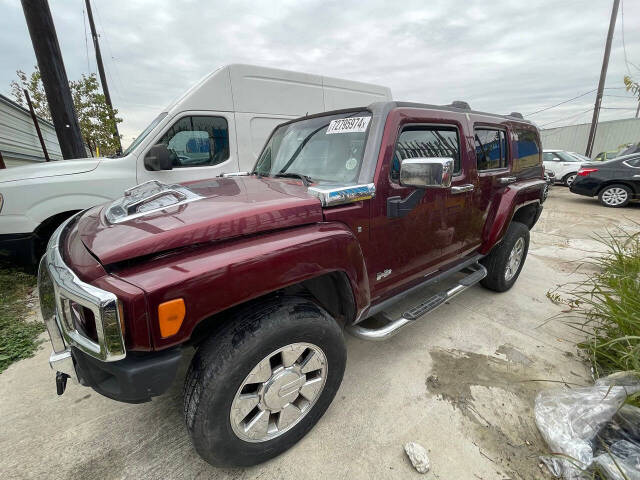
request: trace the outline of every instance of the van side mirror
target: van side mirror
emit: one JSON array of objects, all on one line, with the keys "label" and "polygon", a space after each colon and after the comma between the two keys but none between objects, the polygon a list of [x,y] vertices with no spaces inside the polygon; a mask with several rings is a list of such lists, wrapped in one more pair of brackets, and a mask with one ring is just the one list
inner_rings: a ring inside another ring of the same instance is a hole
[{"label": "van side mirror", "polygon": [[144,164],[146,169],[151,171],[170,170],[173,168],[173,161],[171,153],[165,144],[156,144],[151,147],[144,157]]},{"label": "van side mirror", "polygon": [[454,162],[453,158],[445,157],[441,158],[435,157],[427,158],[409,158],[402,161],[400,168],[400,176],[399,181],[402,186],[410,186],[420,188],[450,188],[454,166]]}]

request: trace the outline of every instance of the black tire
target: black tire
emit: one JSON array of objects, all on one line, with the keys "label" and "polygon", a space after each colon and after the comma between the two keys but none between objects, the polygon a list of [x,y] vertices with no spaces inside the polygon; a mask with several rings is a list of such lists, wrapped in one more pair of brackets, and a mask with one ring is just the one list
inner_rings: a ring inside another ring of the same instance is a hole
[{"label": "black tire", "polygon": [[[184,412],[186,424],[196,450],[206,461],[216,466],[248,466],[258,464],[279,455],[295,444],[317,423],[331,403],[341,383],[346,363],[346,350],[342,329],[334,319],[318,305],[305,299],[296,297],[278,297],[256,306],[238,311],[218,333],[208,339],[200,346],[189,367],[184,386]],[[267,356],[282,347],[296,342],[306,342],[319,347],[325,355],[327,363],[327,374],[324,388],[306,414],[291,428],[273,439],[255,443],[243,440],[234,433],[230,418],[231,406],[237,391],[253,368]]]},{"label": "black tire", "polygon": [[[481,281],[481,285],[485,288],[499,292],[503,292],[509,290],[513,285],[517,279],[525,262],[528,250],[530,235],[529,230],[526,225],[513,221],[509,226],[505,235],[501,243],[494,247],[488,256],[482,259],[481,262],[487,270],[487,276]],[[515,273],[508,281],[505,276],[508,264],[509,257],[516,243],[521,237],[524,241],[524,249],[520,263]]]},{"label": "black tire", "polygon": [[[631,189],[627,186],[622,184],[611,184],[613,185],[608,185],[599,192],[598,197],[599,202],[604,206],[610,208],[621,208],[626,206],[630,201],[632,197],[633,193]],[[609,201],[606,196],[608,192],[610,194],[615,191],[614,189],[623,189],[626,193],[626,198],[620,204],[615,202],[613,195]],[[602,197],[605,196],[605,199]]]},{"label": "black tire", "polygon": [[575,177],[577,176],[577,172],[573,172],[568,174],[564,177],[562,182],[565,186],[570,187],[572,182],[575,181]]}]

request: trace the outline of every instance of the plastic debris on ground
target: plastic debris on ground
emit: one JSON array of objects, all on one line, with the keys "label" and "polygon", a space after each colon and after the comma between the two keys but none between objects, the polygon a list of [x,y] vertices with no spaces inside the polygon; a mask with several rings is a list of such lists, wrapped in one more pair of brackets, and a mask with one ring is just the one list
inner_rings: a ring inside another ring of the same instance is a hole
[{"label": "plastic debris on ground", "polygon": [[420,473],[424,474],[428,472],[430,467],[429,459],[425,448],[418,444],[414,442],[407,442],[404,447],[406,453],[415,469]]},{"label": "plastic debris on ground", "polygon": [[640,391],[640,377],[634,374],[623,372],[598,379],[594,386],[571,389],[556,389],[540,392],[536,398],[534,410],[536,423],[552,454],[541,458],[553,475],[569,480],[592,478],[591,472],[597,468],[607,478],[613,480],[640,480],[640,408],[625,404],[628,396]]}]

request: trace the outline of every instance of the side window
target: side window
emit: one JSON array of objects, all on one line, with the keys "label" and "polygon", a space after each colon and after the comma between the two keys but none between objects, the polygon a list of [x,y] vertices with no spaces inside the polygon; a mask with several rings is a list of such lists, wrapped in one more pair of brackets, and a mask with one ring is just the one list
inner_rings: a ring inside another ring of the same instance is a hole
[{"label": "side window", "polygon": [[461,166],[460,158],[459,137],[456,127],[442,127],[412,126],[404,129],[400,134],[397,141],[391,168],[391,179],[398,182],[400,174],[400,165],[403,160],[408,158],[429,157],[449,157],[454,159],[454,174],[460,172]]},{"label": "side window", "polygon": [[640,168],[640,158],[634,158],[636,159],[631,159],[626,161],[627,164],[632,167],[636,168]]},{"label": "side window", "polygon": [[477,128],[474,132],[477,164],[478,171],[504,168],[508,167],[507,158],[506,133],[502,130]]},{"label": "side window", "polygon": [[[536,130],[532,127],[525,128],[517,127],[513,129],[514,151],[512,155],[514,164],[513,171],[518,172],[528,168],[537,167],[540,163],[540,140]],[[559,158],[554,162],[562,160]],[[559,156],[554,154],[555,157]]]},{"label": "side window", "polygon": [[229,158],[229,142],[227,121],[224,117],[202,116],[192,116],[182,118],[175,123],[163,136],[158,143],[164,143],[173,155],[173,167],[178,168],[183,167],[212,166],[223,162]]},{"label": "side window", "polygon": [[544,152],[543,155],[543,160],[546,161],[560,161],[560,159],[558,156],[551,152]]}]

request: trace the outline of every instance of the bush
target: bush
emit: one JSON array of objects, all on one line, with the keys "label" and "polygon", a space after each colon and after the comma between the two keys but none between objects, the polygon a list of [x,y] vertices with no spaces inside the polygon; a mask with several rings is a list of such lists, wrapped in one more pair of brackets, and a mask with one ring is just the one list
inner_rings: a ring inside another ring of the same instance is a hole
[{"label": "bush", "polygon": [[[640,227],[634,234],[620,229],[597,238],[606,249],[606,253],[588,260],[599,273],[588,275],[585,280],[576,284],[570,294],[571,298],[567,302],[572,308],[567,320],[574,327],[587,334],[587,339],[577,345],[585,353],[593,368],[594,374],[597,378],[618,371],[634,371],[640,375]],[[553,294],[548,294],[552,300],[557,299]]]}]

